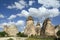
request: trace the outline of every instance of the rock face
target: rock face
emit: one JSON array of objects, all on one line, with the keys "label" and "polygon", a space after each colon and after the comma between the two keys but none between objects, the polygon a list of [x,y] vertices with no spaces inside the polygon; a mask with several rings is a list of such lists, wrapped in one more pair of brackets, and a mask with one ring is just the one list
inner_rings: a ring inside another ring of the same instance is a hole
[{"label": "rock face", "polygon": [[36,30],[35,28],[36,32],[36,35],[40,35],[40,31],[41,27],[39,21],[36,26]]},{"label": "rock face", "polygon": [[24,35],[25,34],[29,36],[37,34],[36,33],[34,23],[33,19],[30,15],[27,20],[26,27],[24,31]]},{"label": "rock face", "polygon": [[57,34],[57,33],[60,29],[60,25],[56,25],[55,28],[55,36],[58,37]]},{"label": "rock face", "polygon": [[41,31],[42,32],[41,35],[52,36],[56,35],[55,34],[55,29],[53,25],[51,23],[50,19],[48,17],[43,23],[43,25]]},{"label": "rock face", "polygon": [[17,27],[13,24],[9,25],[7,28],[7,24],[5,27],[4,25],[4,30],[7,34],[8,33],[9,36],[16,36],[16,35],[18,32]]},{"label": "rock face", "polygon": [[4,25],[4,30],[7,34],[8,32],[8,26],[6,25]]},{"label": "rock face", "polygon": [[57,33],[60,29],[60,25],[56,25],[58,26],[55,26],[55,32]]}]

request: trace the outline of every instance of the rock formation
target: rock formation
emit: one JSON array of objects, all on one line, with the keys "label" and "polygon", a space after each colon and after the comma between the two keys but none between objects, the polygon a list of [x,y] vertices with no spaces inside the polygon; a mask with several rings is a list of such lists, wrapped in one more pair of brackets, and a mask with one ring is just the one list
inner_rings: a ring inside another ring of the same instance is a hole
[{"label": "rock formation", "polygon": [[36,30],[35,28],[36,32],[36,35],[40,35],[40,31],[41,27],[39,21],[36,26]]},{"label": "rock formation", "polygon": [[16,35],[18,32],[16,25],[12,24],[8,26],[6,25],[4,26],[4,30],[7,34],[8,33],[9,36],[16,36]]},{"label": "rock formation", "polygon": [[60,29],[60,25],[56,25],[55,28],[55,32],[59,31]]},{"label": "rock formation", "polygon": [[25,34],[29,36],[34,35],[36,34],[35,30],[34,21],[32,17],[30,15],[27,20],[26,27],[24,31],[24,35]]},{"label": "rock formation", "polygon": [[55,34],[55,29],[53,25],[52,26],[51,21],[48,17],[46,20],[45,18],[45,22],[44,20],[43,25],[41,31],[42,32],[41,35],[43,35],[43,34],[47,36],[54,36]]},{"label": "rock formation", "polygon": [[55,36],[58,37],[57,34],[57,33],[60,29],[60,25],[56,25],[55,28]]},{"label": "rock formation", "polygon": [[[28,37],[32,35],[35,35],[46,36],[44,37],[49,36],[56,36],[56,34],[60,29],[60,25],[58,25],[54,27],[52,24],[50,19],[49,18],[45,19],[42,25],[42,26],[41,28],[39,21],[36,25],[35,27],[34,22],[34,21],[32,17],[30,16],[29,16],[26,21],[26,27],[24,31],[24,34],[28,35]],[[10,35],[8,36],[16,36],[16,35],[18,32],[16,25],[12,24],[8,26],[6,24],[4,27],[4,31]]]},{"label": "rock formation", "polygon": [[4,30],[7,34],[8,32],[8,26],[6,25],[4,25]]}]

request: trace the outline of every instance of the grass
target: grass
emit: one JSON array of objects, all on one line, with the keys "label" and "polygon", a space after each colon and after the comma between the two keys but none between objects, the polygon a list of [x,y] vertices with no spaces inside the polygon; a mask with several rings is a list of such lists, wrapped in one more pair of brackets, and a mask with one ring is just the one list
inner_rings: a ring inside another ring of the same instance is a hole
[{"label": "grass", "polygon": [[54,38],[29,38],[26,40],[54,40]]}]

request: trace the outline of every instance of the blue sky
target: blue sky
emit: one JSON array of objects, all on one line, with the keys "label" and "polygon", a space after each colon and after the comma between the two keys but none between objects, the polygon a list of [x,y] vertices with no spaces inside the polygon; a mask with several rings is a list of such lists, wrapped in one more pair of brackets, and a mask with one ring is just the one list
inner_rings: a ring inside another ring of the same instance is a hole
[{"label": "blue sky", "polygon": [[47,1],[43,0],[0,0],[0,30],[2,30],[3,26],[1,25],[5,25],[8,24],[6,25],[13,24],[17,25],[19,31],[23,31],[25,27],[27,17],[30,16],[32,16],[34,19],[35,24],[39,21],[41,24],[44,20],[44,19],[49,17],[51,19],[52,23],[52,24],[56,25],[60,24],[60,1],[58,0],[45,0]]}]

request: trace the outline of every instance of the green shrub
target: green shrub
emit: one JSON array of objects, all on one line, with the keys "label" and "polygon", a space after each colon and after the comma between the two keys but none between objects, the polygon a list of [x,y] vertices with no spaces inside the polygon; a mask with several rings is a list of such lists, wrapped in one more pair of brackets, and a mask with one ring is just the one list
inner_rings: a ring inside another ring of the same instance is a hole
[{"label": "green shrub", "polygon": [[10,40],[14,40],[11,38],[7,39]]},{"label": "green shrub", "polygon": [[23,33],[20,32],[16,34],[18,35],[16,36],[21,37],[26,37],[28,36]]},{"label": "green shrub", "polygon": [[0,32],[0,37],[4,37],[9,35],[7,33],[3,31],[4,32]]}]

